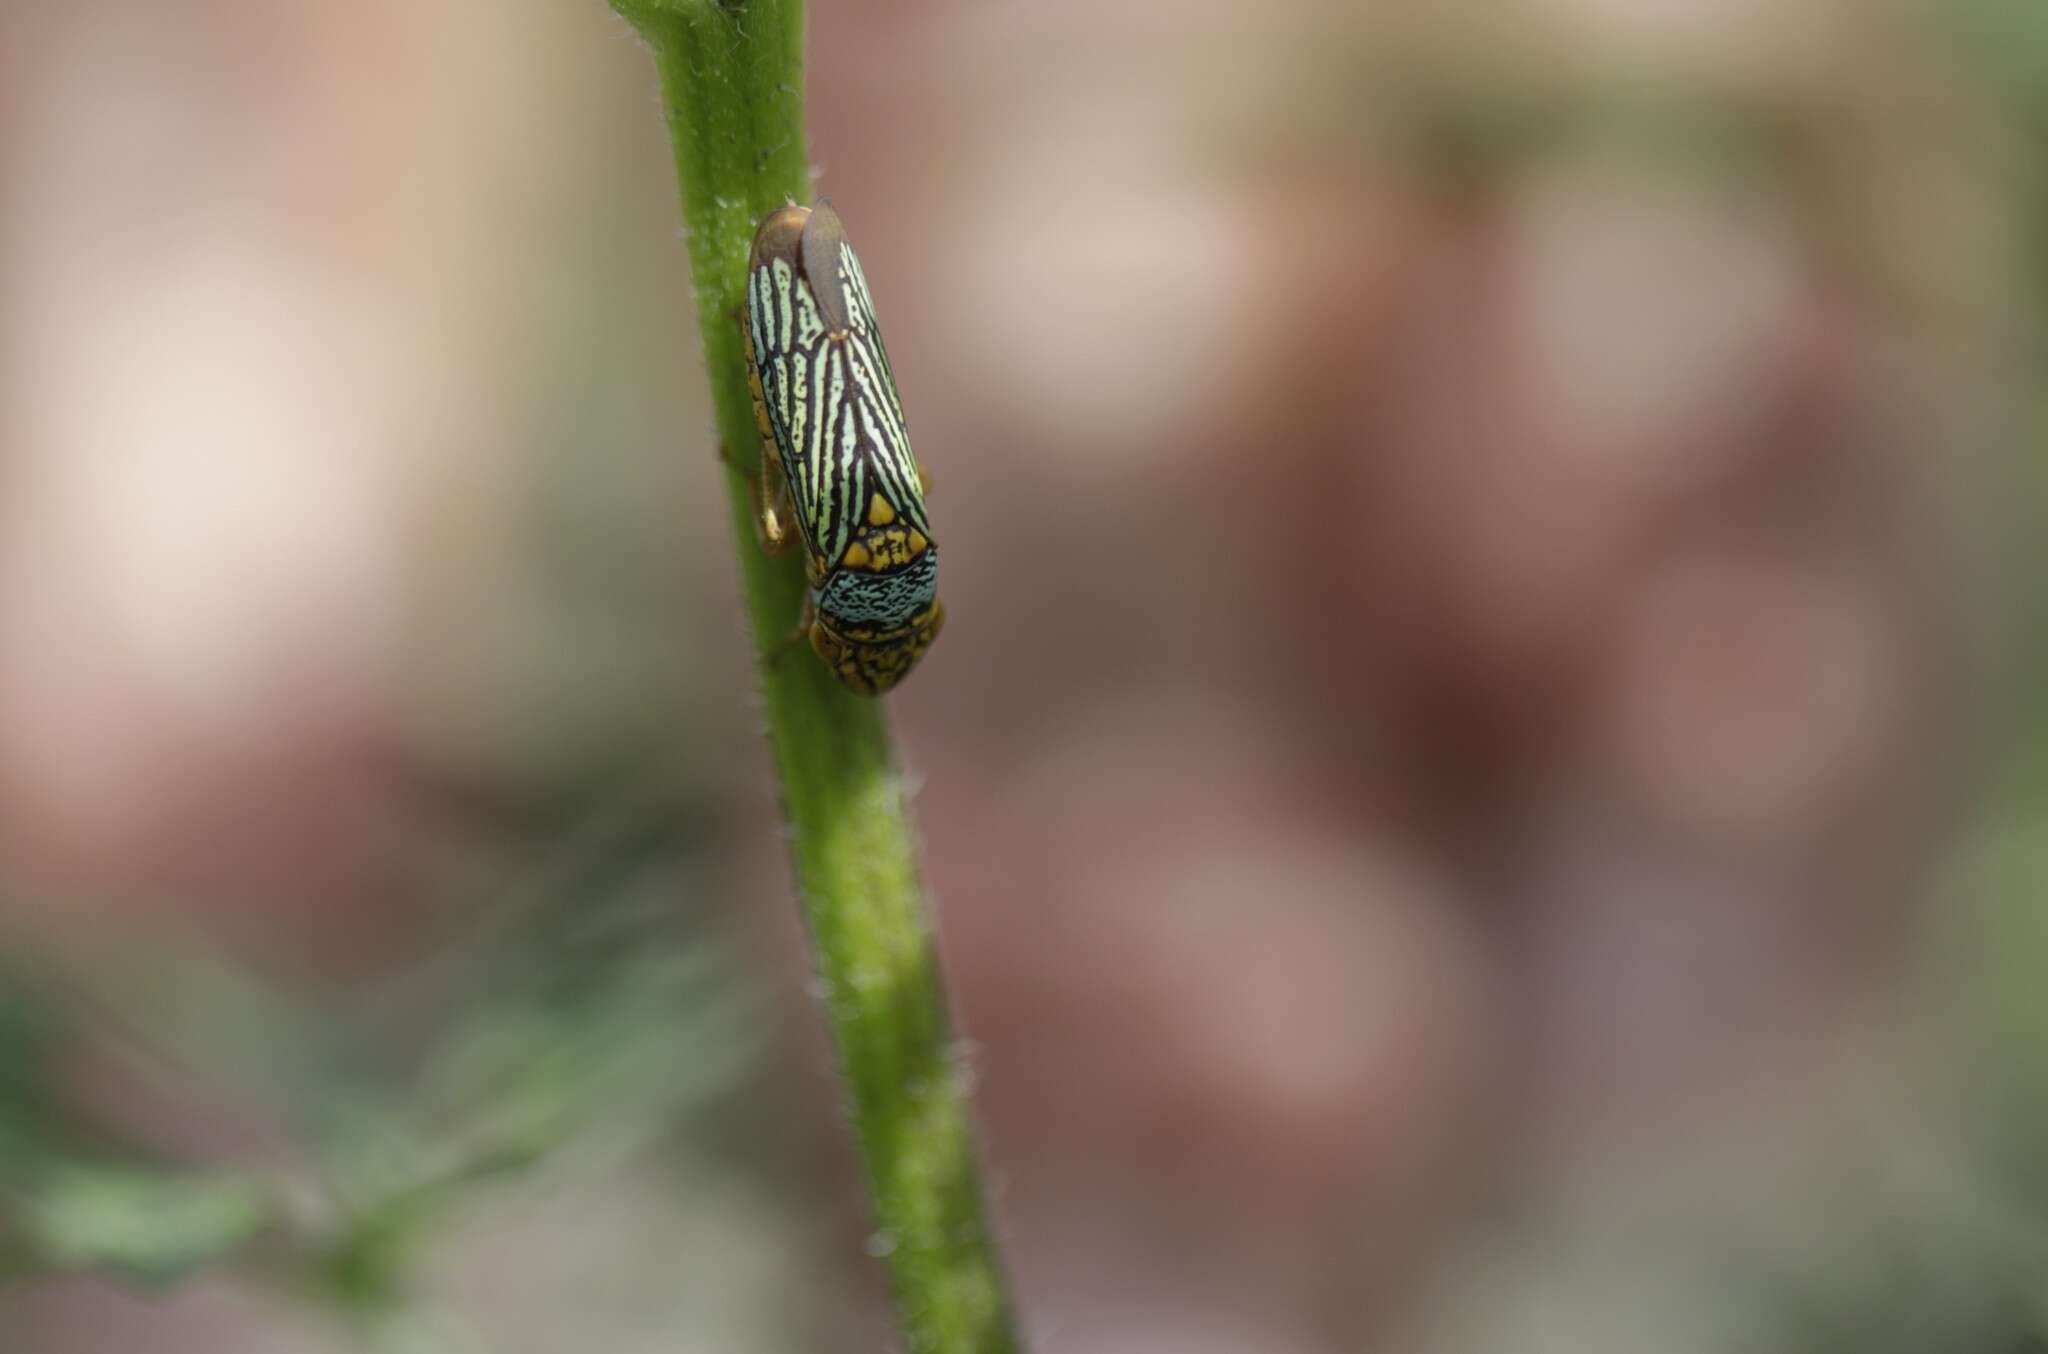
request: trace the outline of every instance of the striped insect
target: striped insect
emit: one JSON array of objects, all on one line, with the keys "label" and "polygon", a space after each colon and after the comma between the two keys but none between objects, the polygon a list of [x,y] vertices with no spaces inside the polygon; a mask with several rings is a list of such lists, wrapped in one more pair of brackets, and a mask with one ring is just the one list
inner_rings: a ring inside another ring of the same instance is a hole
[{"label": "striped insect", "polygon": [[750,384],[762,441],[759,527],[765,548],[778,554],[794,543],[784,508],[806,548],[809,589],[799,632],[844,685],[860,694],[882,694],[900,681],[931,646],[944,621],[937,593],[937,551],[925,509],[922,474],[910,449],[900,403],[864,277],[837,214],[823,201],[815,208],[790,205],[771,212],[759,226],[750,255],[744,332]]}]

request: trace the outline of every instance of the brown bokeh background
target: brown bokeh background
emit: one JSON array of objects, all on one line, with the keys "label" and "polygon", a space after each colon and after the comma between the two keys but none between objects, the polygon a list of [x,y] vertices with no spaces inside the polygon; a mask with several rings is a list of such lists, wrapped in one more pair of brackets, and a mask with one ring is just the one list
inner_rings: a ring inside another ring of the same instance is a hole
[{"label": "brown bokeh background", "polygon": [[[2048,39],[2028,0],[1910,8],[1847,0],[912,4],[818,4],[810,29],[813,156],[878,294],[945,550],[948,635],[891,704],[913,773],[948,974],[969,1036],[1019,1296],[1041,1350],[1096,1354],[1914,1349],[2009,1354],[2032,1328],[2042,1232],[2015,1138],[2034,1088],[2042,804],[2034,750],[2041,285]],[[176,1166],[262,1161],[292,1176],[334,1136],[328,1100],[406,1094],[534,911],[581,916],[589,862],[629,861],[635,925],[710,962],[717,1003],[744,1002],[742,1067],[618,1146],[483,1185],[420,1243],[400,1338],[244,1272],[142,1295],[98,1277],[31,1273],[0,1290],[6,1346],[45,1353],[351,1351],[404,1337],[493,1350],[879,1350],[888,1338],[804,963],[755,715],[667,151],[648,56],[599,2],[132,0],[69,8],[0,0],[0,903],[15,968],[65,1032],[48,1093],[64,1121]],[[549,930],[507,981],[517,991],[594,961]],[[709,1053],[654,1021],[653,1069]]]}]

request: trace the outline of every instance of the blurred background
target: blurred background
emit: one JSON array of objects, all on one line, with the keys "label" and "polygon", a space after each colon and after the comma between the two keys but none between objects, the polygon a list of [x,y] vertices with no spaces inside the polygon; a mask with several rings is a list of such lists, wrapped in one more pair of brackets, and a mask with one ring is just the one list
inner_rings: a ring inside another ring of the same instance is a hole
[{"label": "blurred background", "polygon": [[[1038,1349],[1066,1354],[2022,1354],[2048,1333],[2048,561],[2040,519],[2048,475],[2048,7],[2035,0],[912,1],[818,4],[811,25],[812,150],[878,295],[946,553],[949,633],[891,704],[912,767],[948,974],[974,1054],[1011,1262]],[[883,1350],[890,1336],[790,890],[756,711],[652,61],[600,0],[119,0],[73,7],[0,0],[0,1201],[0,1347],[34,1354]]]}]

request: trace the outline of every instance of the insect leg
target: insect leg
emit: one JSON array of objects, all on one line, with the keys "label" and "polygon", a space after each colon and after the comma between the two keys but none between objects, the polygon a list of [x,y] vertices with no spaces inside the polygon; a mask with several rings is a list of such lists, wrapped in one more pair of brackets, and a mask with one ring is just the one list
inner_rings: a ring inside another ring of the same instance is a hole
[{"label": "insect leg", "polygon": [[793,519],[794,509],[789,487],[783,475],[779,452],[756,359],[752,334],[741,315],[735,314],[740,325],[747,368],[749,393],[760,435],[760,482],[753,503],[764,549],[772,556],[785,552],[793,541],[795,533],[789,530],[780,508]]},{"label": "insect leg", "polygon": [[758,489],[756,499],[764,548],[772,556],[784,554],[795,541],[793,500],[776,451],[770,446],[763,448]]},{"label": "insect leg", "polygon": [[748,476],[748,488],[754,516],[764,550],[773,557],[785,553],[795,541],[797,535],[791,528],[794,509],[786,481],[781,473],[778,460],[772,448],[765,448],[759,464],[759,480],[753,477],[754,468],[745,465],[733,457],[728,447],[720,443],[719,460],[730,469]]}]

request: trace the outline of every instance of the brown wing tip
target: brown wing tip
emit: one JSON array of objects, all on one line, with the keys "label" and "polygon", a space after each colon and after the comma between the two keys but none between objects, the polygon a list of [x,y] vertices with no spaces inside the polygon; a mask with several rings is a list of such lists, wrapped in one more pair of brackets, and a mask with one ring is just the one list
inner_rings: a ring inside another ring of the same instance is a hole
[{"label": "brown wing tip", "polygon": [[750,267],[758,265],[779,257],[794,264],[800,263],[802,238],[812,214],[811,208],[795,204],[790,204],[770,212],[759,224],[750,255]]},{"label": "brown wing tip", "polygon": [[839,277],[839,255],[846,242],[844,225],[828,200],[821,199],[808,215],[801,238],[805,272],[828,328],[835,333],[843,333],[850,328],[850,311]]}]

